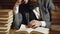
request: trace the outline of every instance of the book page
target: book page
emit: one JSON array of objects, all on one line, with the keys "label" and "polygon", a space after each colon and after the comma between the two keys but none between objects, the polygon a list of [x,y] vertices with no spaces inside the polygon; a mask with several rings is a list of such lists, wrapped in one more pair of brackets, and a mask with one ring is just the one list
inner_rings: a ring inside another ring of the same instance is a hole
[{"label": "book page", "polygon": [[32,30],[35,31],[43,33],[49,33],[49,29],[47,28],[39,27],[35,29]]},{"label": "book page", "polygon": [[39,27],[35,29],[31,28],[26,28],[26,26],[22,24],[19,30],[20,31],[27,31],[29,33],[33,31],[35,31],[43,33],[49,33],[49,29],[47,28]]},{"label": "book page", "polygon": [[31,28],[26,28],[26,26],[22,24],[19,30],[18,30],[15,32],[21,31],[27,31],[29,33],[34,30]]}]

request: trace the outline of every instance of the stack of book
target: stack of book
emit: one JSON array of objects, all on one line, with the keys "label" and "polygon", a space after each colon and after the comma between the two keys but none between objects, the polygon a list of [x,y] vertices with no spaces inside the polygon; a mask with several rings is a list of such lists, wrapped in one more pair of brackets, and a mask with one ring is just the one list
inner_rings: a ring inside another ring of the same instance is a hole
[{"label": "stack of book", "polygon": [[13,10],[7,9],[1,9],[0,12],[0,34],[9,34],[9,31],[11,27],[12,21],[13,23]]}]

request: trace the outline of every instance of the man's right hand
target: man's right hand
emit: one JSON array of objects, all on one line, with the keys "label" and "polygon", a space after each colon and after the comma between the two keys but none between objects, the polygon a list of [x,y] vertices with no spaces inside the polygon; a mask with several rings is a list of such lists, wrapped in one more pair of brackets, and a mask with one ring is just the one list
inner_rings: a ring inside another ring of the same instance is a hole
[{"label": "man's right hand", "polygon": [[23,3],[27,4],[28,2],[28,0],[17,0],[17,3],[22,4]]},{"label": "man's right hand", "polygon": [[25,4],[29,3],[28,2],[28,0],[24,0]]},{"label": "man's right hand", "polygon": [[39,0],[30,0],[31,2],[35,3]]}]

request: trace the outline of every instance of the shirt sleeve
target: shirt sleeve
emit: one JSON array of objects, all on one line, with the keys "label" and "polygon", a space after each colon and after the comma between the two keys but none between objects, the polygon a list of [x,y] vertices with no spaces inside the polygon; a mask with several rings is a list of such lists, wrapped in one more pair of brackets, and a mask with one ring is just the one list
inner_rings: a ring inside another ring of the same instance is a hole
[{"label": "shirt sleeve", "polygon": [[41,22],[41,26],[44,27],[46,26],[46,22],[44,21],[39,21]]},{"label": "shirt sleeve", "polygon": [[15,14],[17,14],[19,10],[19,6],[16,6]]}]

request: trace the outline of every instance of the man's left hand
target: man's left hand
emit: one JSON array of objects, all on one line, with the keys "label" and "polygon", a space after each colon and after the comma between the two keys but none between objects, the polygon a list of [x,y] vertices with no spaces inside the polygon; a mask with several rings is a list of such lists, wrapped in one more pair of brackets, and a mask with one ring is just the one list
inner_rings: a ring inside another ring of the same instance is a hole
[{"label": "man's left hand", "polygon": [[41,26],[41,22],[37,20],[33,20],[28,23],[27,27],[32,28],[36,28],[40,26]]}]

